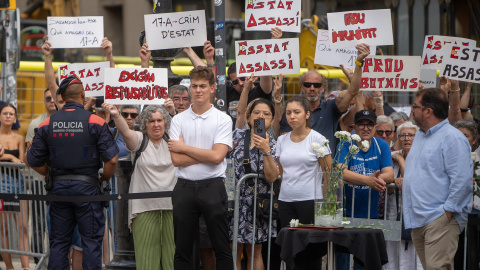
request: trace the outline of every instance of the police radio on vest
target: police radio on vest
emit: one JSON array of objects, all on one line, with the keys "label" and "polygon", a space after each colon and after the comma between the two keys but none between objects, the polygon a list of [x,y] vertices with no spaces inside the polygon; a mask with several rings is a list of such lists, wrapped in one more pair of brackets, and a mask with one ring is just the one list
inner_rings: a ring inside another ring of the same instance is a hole
[{"label": "police radio on vest", "polygon": [[65,122],[53,122],[53,128],[68,129],[76,129],[83,128],[82,122],[70,121],[72,122],[63,121]]}]

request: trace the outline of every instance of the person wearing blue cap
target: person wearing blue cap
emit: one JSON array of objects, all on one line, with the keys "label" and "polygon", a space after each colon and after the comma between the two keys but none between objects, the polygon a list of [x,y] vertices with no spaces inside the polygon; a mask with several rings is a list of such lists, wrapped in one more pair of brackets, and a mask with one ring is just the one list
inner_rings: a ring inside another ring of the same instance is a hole
[{"label": "person wearing blue cap", "polygon": [[[57,91],[66,103],[63,109],[52,115],[41,123],[29,149],[27,153],[27,162],[34,170],[43,175],[50,174],[53,182],[50,194],[55,195],[76,197],[80,196],[99,195],[100,182],[109,180],[115,171],[118,161],[118,148],[106,123],[103,119],[85,110],[83,106],[85,95],[82,83],[78,77],[70,76],[63,80]],[[105,223],[105,219],[101,202],[55,202],[50,203],[50,220],[51,224],[49,264],[47,269],[70,269],[67,255],[70,249],[74,227],[77,223],[80,234],[83,251],[82,269],[102,269],[102,243]],[[104,162],[103,173],[99,178],[98,172]]]}]

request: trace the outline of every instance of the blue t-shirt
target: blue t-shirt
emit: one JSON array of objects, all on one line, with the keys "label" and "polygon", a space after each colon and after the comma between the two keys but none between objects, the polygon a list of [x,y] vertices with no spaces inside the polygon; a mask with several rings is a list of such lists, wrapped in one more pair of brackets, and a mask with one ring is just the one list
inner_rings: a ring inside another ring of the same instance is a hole
[{"label": "blue t-shirt", "polygon": [[[371,144],[367,152],[360,150],[358,154],[348,162],[348,170],[360,174],[368,176],[386,167],[393,167],[393,165],[390,148],[384,140],[373,137],[370,142]],[[367,218],[368,214],[368,203],[369,185],[355,185],[355,200],[354,217],[363,218]],[[346,212],[346,216],[352,216],[352,199],[353,185],[345,185],[344,208]],[[379,192],[372,189],[371,192],[371,197],[370,218],[378,218],[378,212]],[[351,143],[347,142],[344,145],[341,151],[339,160],[343,160],[347,154]]]}]

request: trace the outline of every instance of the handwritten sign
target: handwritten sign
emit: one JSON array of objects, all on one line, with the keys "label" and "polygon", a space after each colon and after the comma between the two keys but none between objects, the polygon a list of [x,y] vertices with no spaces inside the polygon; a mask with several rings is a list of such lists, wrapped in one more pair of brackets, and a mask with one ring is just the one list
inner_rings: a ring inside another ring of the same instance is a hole
[{"label": "handwritten sign", "polygon": [[[357,56],[357,50],[354,48],[330,48],[329,35],[328,30],[323,30],[319,29],[317,35],[317,41],[315,55],[314,64],[326,65],[336,67],[340,67],[340,64],[342,64],[346,67],[353,69],[355,68],[355,60]],[[376,51],[376,46],[370,46],[371,55],[375,55]]]},{"label": "handwritten sign", "polygon": [[437,84],[437,70],[431,69],[421,69],[420,74],[421,81],[423,85],[427,88],[435,88]]},{"label": "handwritten sign", "polygon": [[58,68],[59,71],[58,74],[59,83],[70,75],[77,75],[81,80],[83,84],[85,92],[85,97],[98,96],[104,96],[104,73],[106,68],[109,68],[110,64],[109,62],[98,62],[96,63],[86,63],[76,64],[60,65]]},{"label": "handwritten sign", "polygon": [[379,10],[373,10],[355,11],[332,13],[327,13],[329,29],[330,44],[331,48],[351,48],[360,43],[365,43],[378,46],[383,45],[393,45],[393,34],[391,20],[391,14],[389,9],[383,9]]},{"label": "handwritten sign", "polygon": [[420,82],[419,78],[420,74],[420,64],[421,58],[418,56],[374,56],[365,58],[364,63],[361,84],[361,90],[394,91],[417,91]]},{"label": "handwritten sign", "polygon": [[301,1],[295,0],[247,0],[245,8],[245,31],[269,31],[274,27],[279,27],[285,32],[295,32],[300,33],[301,29]]},{"label": "handwritten sign", "polygon": [[298,38],[291,38],[289,39],[273,39],[261,40],[239,41],[235,41],[236,68],[238,77],[246,77],[253,73],[257,76],[275,75],[284,74],[300,74],[299,51],[299,43]]},{"label": "handwritten sign", "polygon": [[445,53],[443,58],[444,62],[440,74],[443,76],[461,81],[471,82],[476,83],[480,83],[480,48],[466,46],[455,44],[450,43],[450,44],[445,45]]},{"label": "handwritten sign", "polygon": [[103,16],[85,17],[47,17],[48,36],[53,48],[91,48],[100,47],[104,34]]},{"label": "handwritten sign", "polygon": [[452,43],[453,44],[457,44],[465,46],[476,47],[476,41],[468,39],[456,37],[444,36],[429,35],[425,37],[424,48],[423,50],[421,68],[424,69],[433,69],[437,70],[442,68],[442,60],[444,55],[449,54],[449,51],[445,50],[445,45]]},{"label": "handwritten sign", "polygon": [[199,10],[197,11],[171,13],[151,14],[144,16],[146,37],[147,42],[150,50],[166,49],[171,48],[181,48],[186,47],[203,46],[205,41],[207,40],[205,10]]},{"label": "handwritten sign", "polygon": [[168,73],[166,68],[142,68],[138,69],[134,68],[109,68],[105,70],[105,102],[113,104],[163,104],[165,99],[168,97]]}]

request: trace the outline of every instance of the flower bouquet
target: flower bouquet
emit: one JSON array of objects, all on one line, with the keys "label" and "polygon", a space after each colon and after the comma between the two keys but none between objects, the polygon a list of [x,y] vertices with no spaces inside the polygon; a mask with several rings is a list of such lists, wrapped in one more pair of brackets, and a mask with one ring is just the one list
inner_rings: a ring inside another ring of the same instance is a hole
[{"label": "flower bouquet", "polygon": [[[362,141],[359,147],[356,143],[361,141],[360,135],[355,134],[351,135],[349,132],[343,131],[335,132],[335,137],[340,140],[338,150],[335,156],[332,160],[332,165],[327,167],[323,173],[325,175],[323,184],[321,178],[316,181],[315,216],[315,226],[341,226],[343,219],[343,186],[343,172],[344,166],[340,166],[343,164],[348,164],[349,161],[359,153],[360,149],[365,150],[369,148],[369,141]],[[325,157],[326,153],[328,153],[328,145],[329,141],[325,140],[322,144],[315,142],[311,144],[311,149],[321,157]],[[346,142],[351,142],[348,153],[340,163],[341,152]],[[322,190],[322,194],[319,196],[318,190]]]}]

